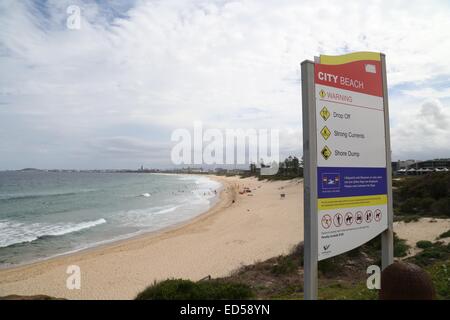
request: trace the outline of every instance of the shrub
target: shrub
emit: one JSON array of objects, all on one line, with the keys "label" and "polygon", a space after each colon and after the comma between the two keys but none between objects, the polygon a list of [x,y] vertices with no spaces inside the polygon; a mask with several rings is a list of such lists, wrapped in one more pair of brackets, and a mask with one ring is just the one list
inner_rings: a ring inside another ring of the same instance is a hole
[{"label": "shrub", "polygon": [[[379,258],[381,253],[381,234],[363,245],[362,247],[358,248],[358,250],[362,250],[372,258]],[[406,240],[399,238],[394,231],[394,257],[403,257],[407,255],[410,248],[410,246],[406,244]],[[320,262],[319,264],[319,270],[320,268]],[[348,256],[352,256],[352,254]]]},{"label": "shrub", "polygon": [[341,267],[341,265],[338,261],[338,257],[332,257],[318,262],[318,270],[323,273],[322,274],[326,275],[330,275],[334,273],[338,272]]},{"label": "shrub", "polygon": [[442,198],[434,202],[431,206],[431,212],[435,215],[443,215],[450,216],[450,197],[446,198]]},{"label": "shrub", "polygon": [[249,286],[244,284],[220,281],[213,280],[211,281],[193,282],[189,280],[177,279],[170,279],[157,283],[155,283],[144,290],[136,296],[136,300],[218,300],[223,299],[236,300],[249,299],[254,297],[254,294],[252,290]]},{"label": "shrub", "polygon": [[409,213],[407,214],[415,213],[419,212],[420,206],[420,199],[418,198],[407,198],[400,206],[400,210],[404,213]]},{"label": "shrub", "polygon": [[298,269],[299,265],[301,265],[300,257],[299,256],[296,262],[295,257],[296,256],[283,256],[278,259],[278,263],[272,267],[271,273],[276,274],[276,275],[289,274],[293,273]]},{"label": "shrub", "polygon": [[416,243],[416,246],[421,249],[424,249],[429,248],[433,246],[433,243],[431,241],[421,240]]},{"label": "shrub", "polygon": [[429,188],[430,196],[435,199],[439,199],[448,196],[448,191],[449,187],[448,182],[445,181],[443,175],[439,175],[439,179],[435,179],[434,183],[430,184],[430,190]]},{"label": "shrub", "polygon": [[424,197],[426,198],[422,198],[419,202],[419,207],[421,210],[422,211],[429,211],[431,207],[435,201],[433,198],[429,197]]},{"label": "shrub", "polygon": [[396,215],[408,215],[415,214],[423,216],[450,216],[450,173],[439,172],[420,176],[402,178],[401,181],[395,181],[396,188],[393,190],[394,208]]},{"label": "shrub", "polygon": [[394,232],[394,256],[397,257],[403,257],[407,255],[409,250],[409,246],[407,245],[405,240],[403,239],[398,238],[398,237]]},{"label": "shrub", "polygon": [[450,185],[450,173],[436,173],[428,175],[413,177],[408,178],[410,179],[404,179],[403,183],[399,190],[399,196],[404,199],[411,197],[422,198],[426,197],[430,197],[435,199],[439,199],[444,197],[448,197],[449,193]]},{"label": "shrub", "polygon": [[420,266],[427,266],[431,265],[437,261],[445,261],[450,258],[450,244],[445,245],[441,242],[434,242],[432,246],[425,249],[412,258],[413,262]]},{"label": "shrub", "polygon": [[449,238],[450,236],[450,230],[447,231],[441,234],[438,238],[438,239]]},{"label": "shrub", "polygon": [[442,299],[449,300],[450,298],[450,263],[439,263],[435,265],[429,270],[436,292],[438,299]]}]

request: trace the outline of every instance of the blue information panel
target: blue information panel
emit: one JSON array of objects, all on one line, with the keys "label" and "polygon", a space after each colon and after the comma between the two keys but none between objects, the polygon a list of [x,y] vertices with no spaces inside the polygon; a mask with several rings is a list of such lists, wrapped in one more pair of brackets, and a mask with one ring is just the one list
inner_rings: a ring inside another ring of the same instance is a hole
[{"label": "blue information panel", "polygon": [[317,169],[318,185],[318,198],[325,198],[346,197],[361,196],[387,194],[386,168],[359,168],[337,167],[320,167]]}]

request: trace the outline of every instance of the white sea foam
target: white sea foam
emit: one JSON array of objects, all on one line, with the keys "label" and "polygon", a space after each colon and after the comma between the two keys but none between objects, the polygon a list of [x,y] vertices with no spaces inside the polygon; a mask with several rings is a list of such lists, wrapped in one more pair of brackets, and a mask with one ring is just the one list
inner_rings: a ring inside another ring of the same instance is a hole
[{"label": "white sea foam", "polygon": [[164,214],[175,211],[176,209],[180,207],[181,206],[170,206],[172,207],[168,206],[170,207],[166,208],[156,211],[155,211],[151,213],[155,215]]},{"label": "white sea foam", "polygon": [[4,220],[0,222],[0,247],[7,247],[16,244],[34,241],[45,236],[59,236],[91,228],[107,222],[102,218],[97,220],[78,223],[63,223],[53,224],[35,223],[29,224],[13,221]]},{"label": "white sea foam", "polygon": [[[147,181],[141,185],[141,181],[130,188],[130,192],[119,189],[116,195],[116,189],[110,194],[125,199],[131,203],[122,203],[116,208],[112,205],[100,209],[94,208],[82,205],[78,209],[78,203],[83,202],[84,196],[74,197],[73,211],[63,212],[61,216],[51,210],[47,221],[47,216],[30,214],[25,210],[26,214],[18,215],[15,219],[11,214],[6,218],[0,218],[0,248],[8,247],[17,244],[23,244],[16,250],[23,250],[25,259],[38,258],[44,255],[47,257],[79,250],[120,239],[124,239],[141,233],[155,231],[186,221],[206,211],[217,197],[222,185],[206,176],[196,175],[169,175],[174,178],[161,177],[161,183],[155,179],[155,183]],[[25,194],[3,193],[0,197],[27,197],[70,196],[71,192],[58,192],[46,191]],[[80,234],[72,234],[70,243],[57,237],[76,232],[82,230],[87,231]],[[4,261],[9,261],[9,255],[14,253],[3,250]],[[79,222],[69,222],[75,217],[89,221]],[[85,188],[73,194],[95,191]],[[54,200],[57,205],[68,199],[62,198]],[[93,227],[106,223],[105,217],[108,223],[105,227],[97,229]],[[45,237],[55,237],[52,241],[41,242]],[[109,185],[103,186],[99,190],[111,190]],[[87,195],[92,199],[104,194]],[[0,204],[9,205],[7,201],[0,201]],[[51,222],[60,217],[57,223]],[[99,200],[100,205],[105,204]],[[67,219],[68,223],[62,223]],[[15,247],[11,250],[16,251]]]},{"label": "white sea foam", "polygon": [[145,209],[128,210],[128,211],[118,213],[115,217],[119,225],[131,227],[156,227],[161,220],[161,216],[163,216],[175,211],[183,205],[181,203],[177,205],[158,206]]}]

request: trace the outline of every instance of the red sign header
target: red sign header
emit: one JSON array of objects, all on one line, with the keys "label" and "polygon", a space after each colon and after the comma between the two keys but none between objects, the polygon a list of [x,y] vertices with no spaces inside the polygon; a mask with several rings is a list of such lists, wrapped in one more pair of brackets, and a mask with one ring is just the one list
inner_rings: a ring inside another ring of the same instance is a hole
[{"label": "red sign header", "polygon": [[373,60],[360,60],[342,64],[325,64],[315,63],[315,83],[332,87],[372,95],[382,97],[383,95],[381,67],[381,62]]}]

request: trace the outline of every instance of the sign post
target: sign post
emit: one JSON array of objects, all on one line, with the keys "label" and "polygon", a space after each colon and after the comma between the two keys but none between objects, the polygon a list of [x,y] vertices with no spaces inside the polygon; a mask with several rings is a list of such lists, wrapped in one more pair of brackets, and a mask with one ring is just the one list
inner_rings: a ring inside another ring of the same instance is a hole
[{"label": "sign post", "polygon": [[387,153],[386,151],[387,172],[388,207],[388,227],[382,234],[382,271],[388,266],[393,263],[394,251],[393,244],[394,240],[393,231],[393,207],[392,184],[392,176],[391,155],[392,153],[390,141],[389,109],[388,102],[388,94],[386,70],[386,64],[385,55],[381,54],[382,77],[384,104],[384,115],[385,127],[386,145]]},{"label": "sign post", "polygon": [[317,186],[316,157],[317,151],[316,134],[316,114],[314,111],[315,100],[314,85],[314,63],[310,61],[304,61],[301,66],[302,88],[302,100],[303,110],[302,114],[303,122],[303,149],[304,171],[304,294],[305,299],[311,300],[317,298],[318,264],[318,239],[317,200]]},{"label": "sign post", "polygon": [[302,62],[303,145],[304,151],[304,233],[305,299],[317,299],[317,273],[318,261],[338,255],[353,249],[382,233],[382,259],[383,269],[393,261],[392,203],[389,122],[385,60],[384,54],[371,52],[358,52],[340,56],[320,56],[315,62],[307,61]]}]

